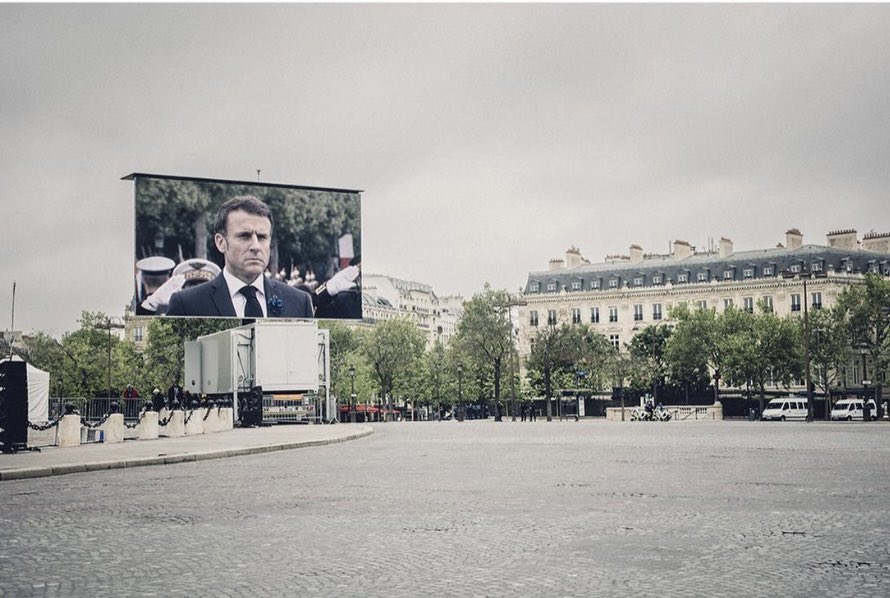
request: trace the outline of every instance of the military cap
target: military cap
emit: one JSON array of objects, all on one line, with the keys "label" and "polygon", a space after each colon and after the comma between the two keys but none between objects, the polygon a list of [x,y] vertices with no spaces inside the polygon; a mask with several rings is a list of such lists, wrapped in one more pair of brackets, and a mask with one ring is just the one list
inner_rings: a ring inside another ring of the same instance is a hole
[{"label": "military cap", "polygon": [[200,258],[195,258],[186,260],[177,265],[173,271],[174,276],[182,274],[186,281],[197,281],[202,282],[211,280],[220,274],[221,270],[218,265],[208,260]]}]

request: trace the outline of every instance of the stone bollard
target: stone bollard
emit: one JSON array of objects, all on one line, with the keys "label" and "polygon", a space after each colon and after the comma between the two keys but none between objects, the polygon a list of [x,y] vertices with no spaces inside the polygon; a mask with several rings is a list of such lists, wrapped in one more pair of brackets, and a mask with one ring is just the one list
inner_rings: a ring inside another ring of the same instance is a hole
[{"label": "stone bollard", "polygon": [[212,404],[207,406],[205,411],[206,419],[204,419],[204,429],[205,433],[214,433],[219,431],[219,420],[217,408],[215,404]]},{"label": "stone bollard", "polygon": [[79,414],[74,413],[63,416],[58,425],[58,447],[66,447],[79,446],[81,443],[81,418]]},{"label": "stone bollard", "polygon": [[125,426],[123,413],[113,413],[108,416],[106,421],[98,428],[104,432],[104,443],[118,443],[123,442]]},{"label": "stone bollard", "polygon": [[184,412],[180,410],[176,410],[168,413],[169,418],[167,424],[160,430],[164,433],[160,435],[168,437],[180,437],[185,435]]},{"label": "stone bollard", "polygon": [[219,410],[218,414],[220,429],[220,431],[232,430],[234,426],[233,425],[233,415],[234,411],[232,407],[224,407]]},{"label": "stone bollard", "polygon": [[141,440],[157,439],[159,434],[158,416],[158,412],[152,411],[144,411],[141,416],[139,423],[137,427],[138,433],[138,438]]},{"label": "stone bollard", "polygon": [[204,433],[204,410],[193,407],[191,411],[186,415],[189,419],[185,426],[185,432],[186,436],[192,436]]}]

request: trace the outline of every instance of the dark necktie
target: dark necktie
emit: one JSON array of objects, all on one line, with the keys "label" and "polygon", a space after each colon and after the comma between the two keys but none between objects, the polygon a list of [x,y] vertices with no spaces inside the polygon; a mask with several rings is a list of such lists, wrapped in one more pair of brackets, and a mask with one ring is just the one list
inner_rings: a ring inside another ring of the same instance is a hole
[{"label": "dark necktie", "polygon": [[252,286],[245,286],[238,291],[246,298],[246,303],[244,315],[245,318],[263,318],[263,312],[256,295],[257,289]]}]

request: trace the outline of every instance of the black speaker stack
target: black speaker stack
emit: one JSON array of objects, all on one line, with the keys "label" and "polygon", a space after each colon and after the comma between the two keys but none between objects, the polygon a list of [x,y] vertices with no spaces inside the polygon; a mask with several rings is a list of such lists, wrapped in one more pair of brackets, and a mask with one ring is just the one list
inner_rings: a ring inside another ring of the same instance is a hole
[{"label": "black speaker stack", "polygon": [[28,415],[27,374],[25,362],[8,360],[0,363],[0,450],[8,453],[27,448]]}]

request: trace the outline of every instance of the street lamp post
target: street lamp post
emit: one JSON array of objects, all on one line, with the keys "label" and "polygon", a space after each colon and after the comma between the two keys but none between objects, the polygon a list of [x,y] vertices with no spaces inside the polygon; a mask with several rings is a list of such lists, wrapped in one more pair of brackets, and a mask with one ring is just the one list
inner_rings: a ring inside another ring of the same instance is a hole
[{"label": "street lamp post", "polygon": [[455,417],[459,422],[463,419],[461,414],[462,410],[462,379],[463,367],[462,363],[458,363],[457,367],[458,379],[458,404],[456,410]]},{"label": "street lamp post", "polygon": [[119,322],[115,322],[116,317],[106,317],[106,318],[102,325],[97,327],[107,329],[108,333],[107,357],[108,375],[108,385],[107,396],[111,400],[112,386],[112,329],[123,329],[124,325]]},{"label": "street lamp post", "polygon": [[350,404],[349,408],[350,412],[350,423],[356,423],[356,404],[355,381],[355,369],[354,365],[349,367],[349,372],[351,380],[351,387]]},{"label": "street lamp post", "polygon": [[803,337],[805,357],[805,376],[807,403],[807,414],[806,421],[811,422],[814,420],[813,413],[813,400],[811,370],[811,358],[809,340],[808,303],[807,283],[810,273],[808,272],[800,274],[803,282],[804,322],[803,323]]},{"label": "street lamp post", "polygon": [[505,304],[508,309],[508,315],[510,330],[510,372],[511,388],[510,409],[512,421],[516,422],[516,408],[515,404],[516,396],[516,386],[515,382],[516,372],[513,359],[516,351],[516,336],[514,333],[514,329],[512,317],[512,307],[516,306],[519,307],[527,305],[527,302],[521,297],[513,297]]}]

